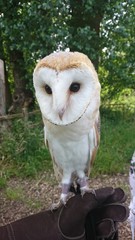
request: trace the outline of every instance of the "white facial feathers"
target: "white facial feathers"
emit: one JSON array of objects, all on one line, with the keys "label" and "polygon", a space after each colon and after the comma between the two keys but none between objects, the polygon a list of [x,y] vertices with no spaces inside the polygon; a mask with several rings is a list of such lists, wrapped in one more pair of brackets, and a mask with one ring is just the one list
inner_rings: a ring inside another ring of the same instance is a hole
[{"label": "white facial feathers", "polygon": [[[63,125],[69,124],[79,119],[87,109],[93,100],[98,103],[99,107],[100,86],[96,72],[90,61],[91,68],[84,62],[76,62],[76,68],[74,63],[70,69],[71,62],[69,57],[69,68],[67,63],[66,67],[59,71],[58,71],[52,67],[48,67],[47,63],[42,60],[37,66],[34,72],[33,79],[36,92],[36,96],[42,113],[43,117],[54,124]],[[60,55],[57,53],[53,53],[56,54],[56,60],[55,65],[58,59],[59,62]],[[66,58],[69,53],[64,53]],[[77,53],[71,53],[72,56]],[[62,57],[63,59],[63,53]]]}]

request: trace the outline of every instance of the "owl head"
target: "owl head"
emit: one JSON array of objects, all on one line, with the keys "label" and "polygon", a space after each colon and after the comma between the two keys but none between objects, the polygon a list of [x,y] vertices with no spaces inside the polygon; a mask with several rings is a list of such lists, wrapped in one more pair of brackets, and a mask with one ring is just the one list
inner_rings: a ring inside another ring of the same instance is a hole
[{"label": "owl head", "polygon": [[36,96],[38,102],[42,113],[43,118],[54,124],[59,125],[67,125],[72,123],[80,119],[87,110],[91,105],[93,107],[93,111],[99,107],[100,91],[100,84],[98,80],[98,77],[93,65],[87,56],[81,53],[77,52],[56,52],[47,56],[38,62],[33,74],[33,79]]}]

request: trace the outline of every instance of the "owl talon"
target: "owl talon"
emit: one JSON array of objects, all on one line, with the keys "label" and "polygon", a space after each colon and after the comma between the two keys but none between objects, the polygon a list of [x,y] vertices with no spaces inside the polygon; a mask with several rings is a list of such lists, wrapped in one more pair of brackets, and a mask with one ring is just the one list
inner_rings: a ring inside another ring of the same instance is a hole
[{"label": "owl talon", "polygon": [[87,185],[86,188],[82,188],[81,191],[81,193],[82,197],[83,197],[85,193],[92,193],[96,198],[96,193],[94,189],[92,190],[91,191]]},{"label": "owl talon", "polygon": [[95,192],[95,190],[90,190],[88,185],[88,181],[86,180],[88,180],[85,176],[84,178],[80,178],[77,180],[77,184],[80,186],[80,190],[82,197],[83,197],[85,193],[91,193],[95,195],[96,195]]},{"label": "owl talon", "polygon": [[68,198],[68,194],[69,193],[65,194],[62,193],[60,198],[60,202],[64,205],[66,205]]},{"label": "owl talon", "polygon": [[56,202],[58,203],[53,203],[51,206],[50,210],[53,211],[57,209],[61,206],[62,206],[62,202],[60,201]]},{"label": "owl talon", "polygon": [[67,202],[67,196],[69,195],[65,196],[65,198],[60,197],[62,198],[56,203],[53,203],[51,207],[52,212],[54,210],[55,210],[64,205],[65,206]]},{"label": "owl talon", "polygon": [[90,193],[91,191],[87,185],[84,187],[80,188],[82,197],[83,197],[85,193]]},{"label": "owl talon", "polygon": [[77,184],[81,185],[80,186],[81,195],[83,196],[85,193],[85,192],[89,192],[90,191],[88,185],[87,179],[85,176],[84,178],[80,178],[77,180]]},{"label": "owl talon", "polygon": [[96,191],[94,189],[89,191],[91,192],[91,193],[96,196]]}]

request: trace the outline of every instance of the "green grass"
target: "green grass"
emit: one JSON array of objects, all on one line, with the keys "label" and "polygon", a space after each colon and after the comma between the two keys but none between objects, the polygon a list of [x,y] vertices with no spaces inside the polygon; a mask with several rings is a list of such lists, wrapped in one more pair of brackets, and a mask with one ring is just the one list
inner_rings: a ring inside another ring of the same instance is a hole
[{"label": "green grass", "polygon": [[0,180],[0,189],[5,188],[7,184],[6,176],[5,178],[4,176],[2,177],[1,175]]},{"label": "green grass", "polygon": [[101,126],[101,140],[100,145],[95,163],[93,167],[92,173],[93,175],[104,174],[109,174],[124,173],[128,171],[131,158],[135,149],[135,121],[132,119],[124,119],[120,117],[118,118],[104,118],[103,116]]},{"label": "green grass", "polygon": [[[32,119],[26,123],[22,120],[17,120],[12,122],[10,129],[4,131],[1,135],[0,142],[1,140],[0,151],[0,188],[4,188],[7,184],[7,180],[15,176],[23,178],[29,177],[34,178],[38,177],[38,174],[44,172],[52,171],[52,163],[49,152],[45,147],[44,144],[43,127],[41,117],[37,117],[34,119]],[[127,170],[129,166],[129,162],[135,149],[135,113],[127,114],[110,110],[101,109],[101,140],[100,145],[95,163],[92,170],[92,176],[103,174],[110,174],[123,173]]]},{"label": "green grass", "polygon": [[52,163],[50,159],[50,155],[48,150],[46,149],[44,144],[43,127],[40,119],[35,119],[37,120],[27,122],[27,123],[22,120],[17,120],[12,122],[11,128],[6,131],[1,135],[0,156],[0,187],[6,184],[6,180],[10,178],[15,176],[20,177],[36,177],[38,173],[43,171],[52,169]]},{"label": "green grass", "polygon": [[34,210],[35,209],[40,209],[41,207],[41,202],[38,200],[34,199],[29,196],[30,197],[26,197],[25,192],[22,188],[18,187],[14,188],[9,187],[5,187],[5,189],[4,193],[7,200],[14,201],[18,201],[16,202],[20,201],[22,202],[27,206]]},{"label": "green grass", "polygon": [[6,189],[6,197],[7,199],[15,201],[22,200],[23,196],[23,191],[19,188],[15,188],[13,189],[9,187],[7,188]]}]

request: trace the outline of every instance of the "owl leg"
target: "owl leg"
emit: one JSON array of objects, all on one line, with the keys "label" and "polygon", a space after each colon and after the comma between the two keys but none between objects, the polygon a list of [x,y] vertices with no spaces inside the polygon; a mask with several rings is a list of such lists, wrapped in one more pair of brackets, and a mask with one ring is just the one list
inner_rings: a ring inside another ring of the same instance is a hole
[{"label": "owl leg", "polygon": [[71,174],[69,173],[64,173],[63,176],[61,184],[61,192],[60,199],[58,203],[53,203],[52,208],[53,211],[55,209],[62,205],[66,205],[66,201],[67,202],[70,190],[71,182]]},{"label": "owl leg", "polygon": [[82,177],[84,178],[78,178],[77,182],[80,186],[81,195],[83,196],[85,193],[86,192],[90,192],[89,186],[88,185],[88,181],[87,177]]},{"label": "owl leg", "polygon": [[80,186],[80,190],[82,197],[85,193],[89,192],[87,193],[91,193],[95,195],[96,195],[95,192],[94,188],[92,191],[89,187],[88,184],[88,178],[86,177],[83,178],[79,178],[77,181],[77,182]]},{"label": "owl leg", "polygon": [[72,172],[66,171],[64,171],[62,180],[61,185],[61,190],[62,188],[60,199],[63,204],[66,204],[68,196],[70,191],[71,183],[71,178]]},{"label": "owl leg", "polygon": [[53,203],[51,207],[51,210],[54,210],[58,208],[62,205],[66,205],[66,204],[68,197],[69,191],[71,184],[72,183],[61,183],[61,190],[62,188],[61,192],[60,199],[57,203]]},{"label": "owl leg", "polygon": [[67,201],[68,196],[71,184],[71,182],[67,183],[62,183],[62,190],[60,198],[61,202],[65,205]]},{"label": "owl leg", "polygon": [[62,191],[60,196],[60,200],[56,203],[53,203],[51,207],[51,210],[54,210],[58,208],[63,205],[66,205],[68,198],[69,191],[71,183],[70,185],[70,183],[68,184],[62,183],[61,185]]},{"label": "owl leg", "polygon": [[85,175],[84,172],[80,171],[78,171],[78,177],[79,177],[77,181],[77,184],[81,185],[80,186],[81,195],[83,196],[86,192],[90,192],[94,193],[94,190],[90,190],[88,183],[88,179]]}]

